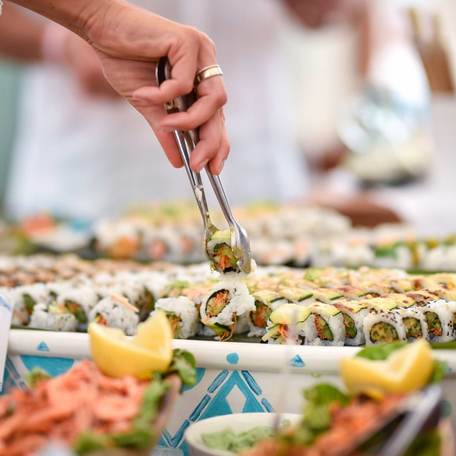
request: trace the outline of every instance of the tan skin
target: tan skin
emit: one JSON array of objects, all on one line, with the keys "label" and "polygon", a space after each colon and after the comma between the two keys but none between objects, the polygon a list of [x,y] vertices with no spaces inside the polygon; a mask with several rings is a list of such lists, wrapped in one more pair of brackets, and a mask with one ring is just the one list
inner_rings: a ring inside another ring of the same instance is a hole
[{"label": "tan skin", "polygon": [[[153,130],[174,167],[181,167],[182,163],[171,132],[175,128],[184,129],[199,128],[200,140],[191,158],[191,167],[198,172],[207,164],[216,175],[222,171],[223,164],[229,153],[229,144],[221,109],[228,99],[222,78],[216,77],[203,81],[198,87],[199,100],[186,112],[167,116],[163,108],[164,103],[191,91],[196,70],[216,63],[215,46],[207,36],[196,29],[173,22],[119,0],[13,0],[18,4],[36,12],[68,28],[86,40],[96,52],[106,78],[114,90],[142,114]],[[162,56],[167,56],[172,66],[172,78],[159,87],[154,86],[153,76],[156,62]]]}]

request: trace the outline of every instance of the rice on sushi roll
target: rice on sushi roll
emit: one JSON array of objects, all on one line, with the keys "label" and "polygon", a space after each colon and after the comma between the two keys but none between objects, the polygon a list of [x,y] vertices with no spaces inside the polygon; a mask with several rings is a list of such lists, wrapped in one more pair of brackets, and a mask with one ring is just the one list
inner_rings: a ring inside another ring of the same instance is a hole
[{"label": "rice on sushi roll", "polygon": [[199,329],[200,324],[199,319],[199,314],[195,303],[185,297],[169,298],[162,298],[157,301],[155,309],[164,311],[172,327],[175,338],[187,339],[196,335]]},{"label": "rice on sushi roll", "polygon": [[249,291],[245,283],[238,280],[233,280],[225,279],[210,291],[209,295],[204,299],[200,309],[200,315],[202,324],[212,330],[216,335],[219,340],[227,340],[231,338],[233,334],[239,334],[247,332],[249,326],[248,322],[250,312],[255,311],[255,300],[249,293]]},{"label": "rice on sushi roll", "polygon": [[50,305],[42,303],[34,306],[29,325],[30,328],[52,331],[59,331],[72,332],[77,330],[79,322],[73,314],[60,306],[50,304]]},{"label": "rice on sushi roll", "polygon": [[139,321],[138,310],[123,296],[114,293],[110,296],[106,297],[100,301],[94,306],[89,315],[89,321],[115,328],[121,329],[128,335],[134,335]]}]

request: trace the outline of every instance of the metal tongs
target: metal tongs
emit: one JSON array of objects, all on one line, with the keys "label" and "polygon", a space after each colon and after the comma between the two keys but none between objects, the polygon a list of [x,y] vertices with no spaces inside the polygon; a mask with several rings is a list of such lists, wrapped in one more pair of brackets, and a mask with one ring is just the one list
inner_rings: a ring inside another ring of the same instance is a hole
[{"label": "metal tongs", "polygon": [[413,395],[405,399],[402,405],[395,411],[389,415],[379,420],[375,428],[369,430],[357,439],[353,439],[350,445],[341,452],[338,456],[347,456],[357,453],[370,442],[375,441],[375,438],[383,435],[387,439],[382,439],[377,443],[377,447],[372,448],[366,453],[378,456],[403,456],[411,444],[420,433],[426,430],[434,428],[438,423],[441,417],[442,397],[442,388],[438,385],[432,385],[424,390]]},{"label": "metal tongs", "polygon": [[[190,166],[190,156],[199,140],[197,130],[186,131],[174,130],[174,136],[192,188],[204,225],[203,248],[208,258],[212,260],[207,245],[210,238],[218,229],[211,220],[203,182],[200,173],[192,170]],[[205,170],[223,214],[229,226],[231,235],[231,247],[237,260],[240,271],[248,274],[251,270],[251,262],[250,244],[246,231],[236,220],[232,212],[219,176],[213,175],[206,165]],[[196,92],[194,89],[190,94],[183,96],[165,104],[165,108],[168,113],[185,112],[196,100]],[[171,77],[171,68],[166,57],[161,57],[157,65],[156,72],[156,78],[158,86]]]}]

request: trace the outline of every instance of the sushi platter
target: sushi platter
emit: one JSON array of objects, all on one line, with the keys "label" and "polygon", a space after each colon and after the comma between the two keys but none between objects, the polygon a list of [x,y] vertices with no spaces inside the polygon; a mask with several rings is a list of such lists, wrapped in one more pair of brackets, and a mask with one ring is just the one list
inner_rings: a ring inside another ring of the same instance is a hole
[{"label": "sushi platter", "polygon": [[[423,245],[436,249],[433,243],[394,242],[391,246],[383,242],[384,251],[375,257],[384,263],[359,261],[376,267],[346,268],[345,261],[320,261],[306,259],[302,268],[295,260],[292,267],[281,265],[290,261],[265,261],[266,266],[253,264],[250,274],[239,272],[238,258],[230,250],[230,237],[225,231],[215,231],[208,240],[211,262],[182,265],[165,262],[136,262],[146,249],[144,230],[132,245],[125,236],[115,242],[113,251],[103,251],[103,256],[112,258],[84,259],[75,255],[58,255],[0,256],[0,301],[12,309],[12,328],[9,333],[2,394],[27,386],[27,378],[39,368],[54,377],[71,371],[92,356],[90,327],[94,325],[115,331],[133,342],[142,326],[160,314],[170,329],[173,349],[190,351],[196,359],[195,383],[185,387],[163,429],[159,443],[161,447],[179,450],[179,454],[189,454],[184,435],[192,424],[209,417],[235,413],[272,412],[279,407],[288,413],[300,413],[300,403],[294,399],[302,390],[322,381],[340,385],[339,367],[344,360],[356,355],[363,346],[377,347],[389,342],[402,347],[425,340],[432,344],[434,358],[449,367],[442,387],[447,398],[456,398],[454,375],[456,368],[456,274],[449,272],[424,273],[412,270],[416,260],[397,270],[394,258],[416,258],[417,252],[423,255]],[[344,234],[344,221],[337,229],[318,232],[318,223],[310,230],[313,249],[353,236],[352,227]],[[277,385],[285,365],[288,371],[286,405],[279,405],[283,395]],[[170,252],[166,244],[152,251]],[[289,233],[288,243],[302,242]],[[280,245],[280,240],[272,236],[270,245]],[[370,242],[362,244],[373,251],[376,247]],[[165,254],[156,258],[170,260]]]},{"label": "sushi platter", "polygon": [[448,343],[456,341],[456,275],[451,273],[411,274],[395,269],[294,268],[278,267],[259,268],[249,275],[231,273],[221,274],[213,271],[205,264],[185,267],[165,265],[149,266],[101,260],[95,264],[72,257],[41,257],[3,257],[3,282],[0,297],[14,308],[12,320],[13,327],[66,332],[83,331],[91,321],[123,330],[127,335],[133,335],[139,322],[145,320],[155,310],[164,310],[178,339],[200,338],[223,341],[242,338],[256,342],[284,343],[292,323],[296,328],[295,343],[299,345],[348,346],[413,340],[423,338],[435,343]]}]

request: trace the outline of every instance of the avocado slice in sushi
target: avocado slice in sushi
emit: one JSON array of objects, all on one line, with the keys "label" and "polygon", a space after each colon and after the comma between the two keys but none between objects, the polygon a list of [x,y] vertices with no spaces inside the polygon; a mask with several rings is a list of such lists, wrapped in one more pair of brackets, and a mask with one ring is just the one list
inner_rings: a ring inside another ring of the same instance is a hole
[{"label": "avocado slice in sushi", "polygon": [[370,337],[373,343],[390,343],[399,340],[399,337],[397,331],[392,324],[385,322],[378,322],[373,325],[370,331]]},{"label": "avocado slice in sushi", "polygon": [[344,312],[342,312],[343,320],[344,325],[347,338],[352,339],[356,337],[358,332],[356,326],[354,319],[351,316]]}]

